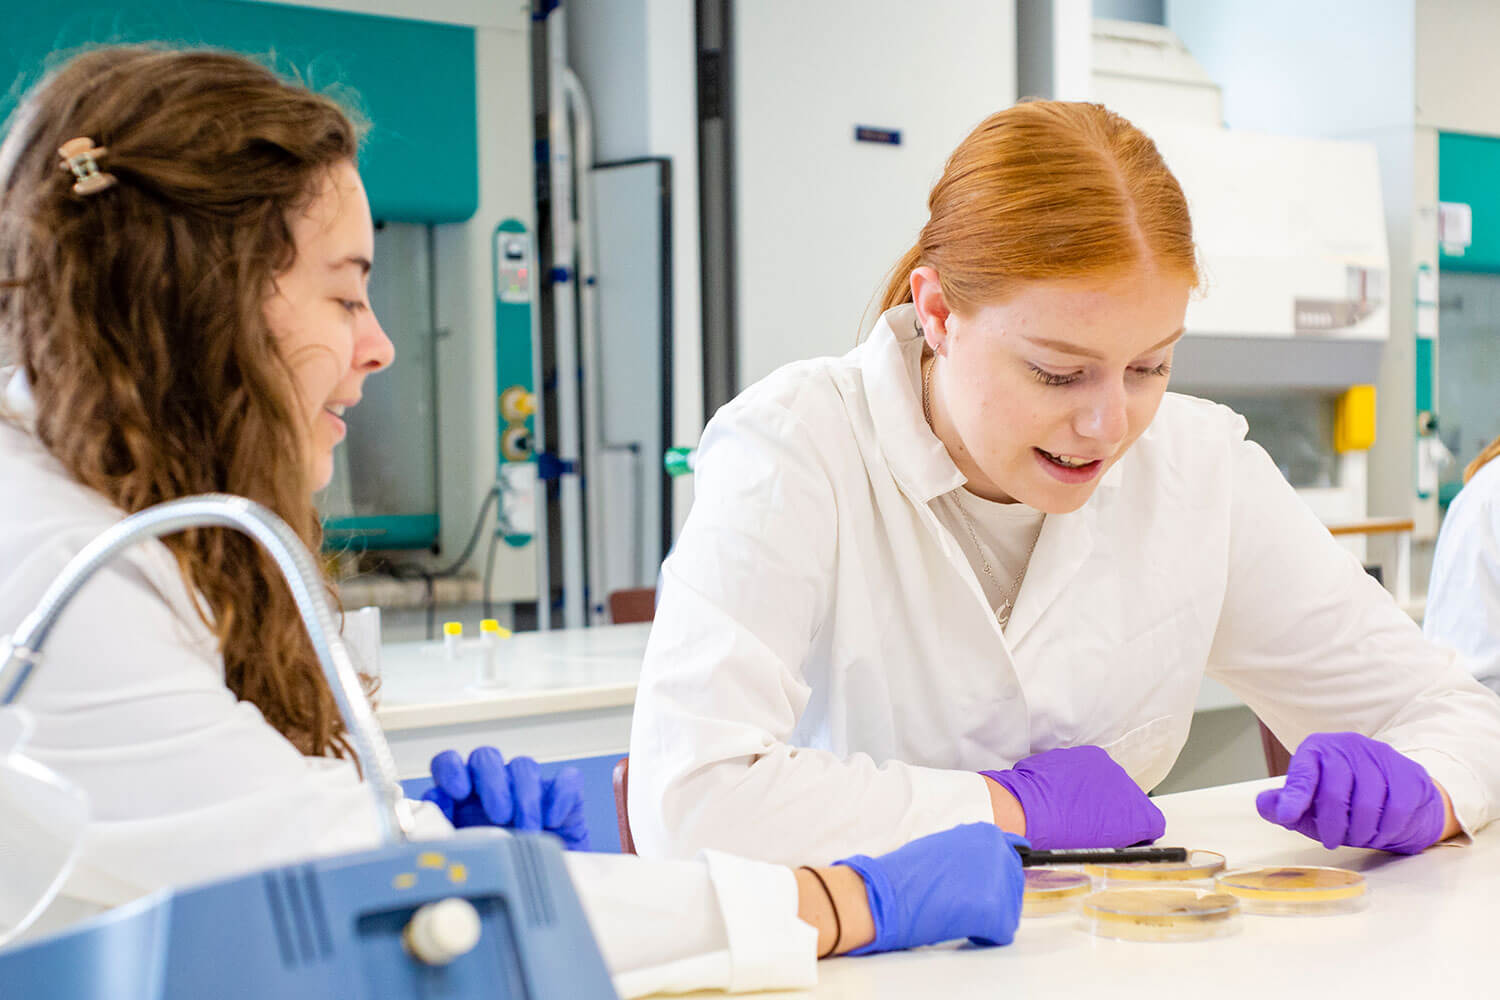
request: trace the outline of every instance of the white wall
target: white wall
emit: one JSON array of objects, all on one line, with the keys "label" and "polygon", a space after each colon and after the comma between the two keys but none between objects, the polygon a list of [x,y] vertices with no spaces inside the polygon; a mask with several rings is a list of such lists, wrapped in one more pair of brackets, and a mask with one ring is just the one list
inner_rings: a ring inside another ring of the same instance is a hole
[{"label": "white wall", "polygon": [[584,87],[593,112],[593,133],[596,163],[642,156],[648,147],[649,115],[646,22],[644,0],[569,0],[564,5],[567,21],[569,63]]},{"label": "white wall", "polygon": [[1500,5],[1491,0],[1423,0],[1416,4],[1416,116],[1419,123],[1440,130],[1500,136],[1500,61],[1495,57],[1500,43]]},{"label": "white wall", "polygon": [[[567,5],[570,59],[593,104],[597,161],[653,156],[672,160],[672,217],[673,445],[695,446],[704,423],[698,179],[695,14],[693,0],[570,0]],[[691,477],[674,480],[674,512],[679,529],[691,502]]]},{"label": "white wall", "polygon": [[[672,158],[674,387],[673,392],[674,446],[696,446],[706,418],[703,409],[703,343],[699,208],[699,168],[697,134],[697,81],[694,6],[692,0],[646,0],[647,28],[647,91],[649,98],[648,147],[652,154]],[[692,477],[682,476],[673,482],[674,533],[680,530],[692,501]]]},{"label": "white wall", "polygon": [[1294,135],[1354,137],[1354,133],[1411,122],[1413,114],[1413,0],[1324,0],[1310,4],[1301,0],[1167,0],[1167,22],[1224,91],[1224,112],[1228,127]]},{"label": "white wall", "polygon": [[[906,0],[742,0],[735,8],[735,210],[737,267],[738,381],[742,388],[792,359],[845,353],[857,342],[866,308],[877,297],[890,266],[912,245],[926,217],[926,196],[953,147],[985,116],[1015,101],[1015,9],[1009,0],[954,0],[917,6]],[[854,142],[856,124],[901,130],[901,146]]]}]

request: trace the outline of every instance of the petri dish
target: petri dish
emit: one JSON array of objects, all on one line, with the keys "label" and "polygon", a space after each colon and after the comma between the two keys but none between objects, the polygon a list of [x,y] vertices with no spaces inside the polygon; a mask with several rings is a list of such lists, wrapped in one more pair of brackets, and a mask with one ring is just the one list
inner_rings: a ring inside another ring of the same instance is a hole
[{"label": "petri dish", "polygon": [[1072,912],[1077,909],[1080,901],[1093,891],[1092,879],[1082,872],[1038,867],[1024,869],[1025,885],[1023,899],[1022,917],[1040,917]]},{"label": "petri dish", "polygon": [[1238,932],[1240,907],[1238,900],[1230,895],[1204,889],[1181,887],[1107,888],[1086,897],[1081,903],[1080,914],[1084,929],[1098,937],[1147,942],[1181,942],[1214,939]]},{"label": "petri dish", "polygon": [[1226,872],[1216,879],[1216,889],[1238,898],[1245,912],[1272,915],[1325,915],[1352,912],[1362,908],[1368,897],[1368,886],[1362,874],[1346,869],[1314,866],[1262,867]]},{"label": "petri dish", "polygon": [[1206,888],[1214,877],[1225,868],[1226,860],[1224,854],[1203,850],[1190,850],[1186,862],[1137,862],[1084,865],[1084,872],[1101,881],[1105,887],[1122,886],[1203,883]]}]

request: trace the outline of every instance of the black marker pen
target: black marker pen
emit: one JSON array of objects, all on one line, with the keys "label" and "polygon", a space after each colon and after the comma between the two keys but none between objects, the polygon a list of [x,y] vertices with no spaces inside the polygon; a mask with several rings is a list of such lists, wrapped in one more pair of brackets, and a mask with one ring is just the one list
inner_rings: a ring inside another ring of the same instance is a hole
[{"label": "black marker pen", "polygon": [[1137,862],[1178,863],[1186,862],[1188,853],[1185,847],[1140,846],[1120,848],[1087,848],[1056,850],[1042,850],[1017,847],[1023,866],[1036,866],[1056,864],[1113,864]]}]

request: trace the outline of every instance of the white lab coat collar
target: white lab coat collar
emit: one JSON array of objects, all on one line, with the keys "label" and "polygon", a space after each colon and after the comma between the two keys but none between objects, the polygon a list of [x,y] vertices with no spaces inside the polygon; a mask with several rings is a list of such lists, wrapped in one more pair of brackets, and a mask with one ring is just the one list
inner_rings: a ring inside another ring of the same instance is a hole
[{"label": "white lab coat collar", "polygon": [[[916,325],[915,307],[909,303],[889,309],[879,318],[862,350],[861,366],[876,434],[893,476],[912,501],[925,505],[937,497],[963,486],[967,481],[921,413],[920,362],[924,341]],[[1129,459],[1128,455],[1108,471],[1087,503],[1074,513],[1047,516],[1005,635],[1008,645],[1014,649],[1085,562],[1094,545],[1094,528],[1100,507],[1109,503],[1119,487]]]},{"label": "white lab coat collar", "polygon": [[11,419],[19,424],[29,432],[34,432],[35,422],[35,405],[28,381],[23,370],[18,366],[0,367],[0,386],[4,387],[0,394],[0,417]]},{"label": "white lab coat collar", "polygon": [[872,423],[894,479],[913,501],[921,505],[962,486],[967,481],[923,417],[920,386],[920,360],[925,341],[916,327],[915,306],[906,304],[887,310],[878,320],[861,350],[861,368],[868,396]]}]

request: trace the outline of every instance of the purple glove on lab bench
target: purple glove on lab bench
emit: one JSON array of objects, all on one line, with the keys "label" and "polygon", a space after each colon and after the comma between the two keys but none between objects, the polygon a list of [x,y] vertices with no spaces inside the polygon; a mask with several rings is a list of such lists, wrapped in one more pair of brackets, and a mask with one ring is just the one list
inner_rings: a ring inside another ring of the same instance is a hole
[{"label": "purple glove on lab bench", "polygon": [[1423,767],[1387,744],[1353,732],[1313,734],[1305,739],[1292,756],[1283,787],[1260,792],[1256,800],[1257,811],[1265,819],[1316,840],[1329,849],[1343,845],[1415,855],[1438,840],[1444,830],[1446,814],[1442,795]]},{"label": "purple glove on lab bench", "polygon": [[1007,789],[1019,802],[1026,819],[1025,837],[1038,849],[1052,849],[1127,846],[1159,838],[1165,831],[1165,817],[1133,780],[1107,753],[1095,745],[1049,750],[1021,760],[1011,770],[979,772]]},{"label": "purple glove on lab bench", "polygon": [[1005,945],[1012,941],[1019,921],[1024,889],[1024,876],[1016,846],[1029,846],[1026,840],[988,823],[972,823],[920,838],[876,859],[861,854],[835,862],[857,871],[863,880],[876,934],[872,942],[847,954],[858,955],[915,947],[965,937],[980,945]]}]

